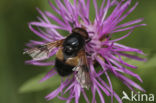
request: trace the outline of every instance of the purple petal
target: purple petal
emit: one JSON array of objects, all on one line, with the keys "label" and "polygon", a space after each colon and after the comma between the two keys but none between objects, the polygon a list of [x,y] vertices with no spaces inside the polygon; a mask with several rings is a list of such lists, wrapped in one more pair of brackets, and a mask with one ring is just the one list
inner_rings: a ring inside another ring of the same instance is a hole
[{"label": "purple petal", "polygon": [[60,11],[52,4],[50,0],[48,0],[50,7],[51,5],[52,10],[53,10],[59,14],[60,14]]},{"label": "purple petal", "polygon": [[136,52],[140,54],[144,54],[141,50],[129,47],[121,44],[115,43],[114,42],[114,46],[121,47],[119,49],[115,49],[115,51],[123,51]]},{"label": "purple petal", "polygon": [[41,15],[46,22],[49,23],[50,23],[50,22],[43,12],[38,8],[37,9],[37,10]]},{"label": "purple petal", "polygon": [[127,13],[118,20],[118,22],[120,22],[124,19],[135,9],[138,4],[137,2]]},{"label": "purple petal", "polygon": [[[110,91],[111,91],[110,87],[100,78],[98,78],[100,82],[101,81],[102,84]],[[120,103],[122,103],[122,101],[118,95],[114,92],[113,93],[113,94],[118,101]]]},{"label": "purple petal", "polygon": [[79,84],[75,84],[74,90],[75,92],[75,103],[79,103],[80,94],[81,92],[80,93],[81,88]]},{"label": "purple petal", "polygon": [[96,103],[96,98],[95,97],[96,91],[95,86],[94,84],[91,88],[92,94],[92,103]]},{"label": "purple petal", "polygon": [[45,97],[46,99],[50,100],[57,96],[62,90],[64,87],[62,84],[61,86],[48,95]]},{"label": "purple petal", "polygon": [[86,8],[87,8],[86,10],[87,16],[85,17],[89,18],[89,14],[90,10],[89,11],[90,7],[90,0],[87,0],[87,4]]},{"label": "purple petal", "polygon": [[96,87],[96,89],[100,98],[101,102],[101,103],[105,103],[105,101],[103,95],[98,87]]},{"label": "purple petal", "polygon": [[50,18],[62,26],[66,26],[67,25],[58,18],[51,13],[47,11],[44,13]]},{"label": "purple petal", "polygon": [[70,103],[71,101],[71,99],[70,99],[66,101],[66,103]]},{"label": "purple petal", "polygon": [[137,25],[136,25],[122,29],[118,29],[114,31],[113,32],[113,33],[118,32],[120,32],[124,31],[131,30],[137,27],[144,26],[146,26],[146,24],[139,24]]},{"label": "purple petal", "polygon": [[53,67],[40,81],[41,82],[43,82],[50,78],[56,74],[57,74],[57,73]]},{"label": "purple petal", "polygon": [[127,22],[116,27],[115,29],[128,26],[131,25],[142,22],[144,19],[142,18],[140,19],[139,19]]},{"label": "purple petal", "polygon": [[54,65],[54,61],[46,62],[37,61],[31,60],[29,60],[24,63],[31,64],[39,66],[49,66]]},{"label": "purple petal", "polygon": [[[40,22],[31,22],[29,26],[31,27],[30,28],[34,33],[38,34],[40,33],[36,31],[35,33],[35,28],[34,30],[31,26],[34,26],[46,28],[49,29],[47,28],[51,29],[49,28],[55,29],[68,30],[67,28],[63,27],[57,25],[44,23]],[[42,35],[43,35],[43,34],[42,33]],[[45,38],[44,37],[44,39],[45,39]]]},{"label": "purple petal", "polygon": [[63,92],[65,93],[69,91],[70,89],[74,87],[75,83],[72,83],[72,84],[68,86],[68,88]]},{"label": "purple petal", "polygon": [[124,76],[119,74],[120,75],[118,75],[121,80],[122,78],[122,80],[127,82],[129,84],[138,89],[142,91],[146,91],[137,84],[131,80]]},{"label": "purple petal", "polygon": [[103,92],[104,90],[104,93],[108,96],[110,96],[110,93],[106,90],[108,89],[104,89],[106,88],[102,86],[98,81],[94,79],[94,82],[100,87]]},{"label": "purple petal", "polygon": [[50,100],[54,98],[60,93],[61,93],[64,88],[70,83],[71,83],[71,80],[68,80],[68,78],[62,83],[61,83],[60,87],[59,87],[44,98],[48,99],[46,100]]},{"label": "purple petal", "polygon": [[129,64],[123,61],[121,57],[118,55],[119,58],[117,58],[117,57],[112,55],[111,58],[119,62],[124,65],[129,67],[134,68],[136,69],[137,67]]},{"label": "purple petal", "polygon": [[107,14],[108,10],[110,6],[110,0],[107,0],[107,4],[106,7],[105,7],[103,12],[105,13],[103,14],[101,22],[103,23]]},{"label": "purple petal", "polygon": [[110,40],[110,42],[116,42],[121,40],[127,37],[131,34],[133,30],[132,30],[125,35],[119,38],[114,40]]},{"label": "purple petal", "polygon": [[129,54],[127,54],[119,52],[116,54],[123,56],[128,57],[128,58],[140,61],[145,61],[147,60],[142,58]]},{"label": "purple petal", "polygon": [[98,9],[96,0],[93,0],[94,7],[95,9],[96,17],[98,17]]},{"label": "purple petal", "polygon": [[33,48],[34,46],[46,44],[45,43],[44,41],[40,41],[30,40],[30,42],[25,45],[28,47]]},{"label": "purple petal", "polygon": [[82,89],[82,93],[87,103],[90,103],[88,98],[84,90],[85,89]]},{"label": "purple petal", "polygon": [[134,90],[131,86],[131,85],[124,81],[122,81],[131,91],[135,91]]},{"label": "purple petal", "polygon": [[38,24],[37,22],[31,22],[30,24],[29,22],[29,27],[31,31],[35,33],[37,35],[45,40],[50,42],[52,40],[50,39],[46,36],[42,34],[33,28],[32,25],[37,25],[38,27],[37,23]]}]

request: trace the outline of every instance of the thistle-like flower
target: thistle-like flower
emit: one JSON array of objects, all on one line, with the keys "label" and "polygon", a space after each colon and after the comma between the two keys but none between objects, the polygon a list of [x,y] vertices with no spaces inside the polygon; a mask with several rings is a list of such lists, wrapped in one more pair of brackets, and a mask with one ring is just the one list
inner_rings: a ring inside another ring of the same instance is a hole
[{"label": "thistle-like flower", "polygon": [[[41,14],[42,18],[38,17],[39,21],[35,22],[29,22],[29,29],[44,40],[40,41],[35,41],[33,40],[28,43],[27,46],[34,49],[29,49],[24,52],[30,54],[34,59],[25,62],[35,65],[44,66],[51,65],[55,65],[55,61],[43,62],[45,60],[55,55],[59,51],[59,47],[55,45],[55,47],[45,47],[49,42],[52,46],[55,42],[66,39],[69,35],[64,36],[59,33],[58,30],[62,30],[67,32],[71,35],[73,28],[83,28],[88,34],[90,41],[86,43],[84,48],[86,56],[89,72],[89,76],[91,83],[91,85],[87,87],[92,93],[92,100],[89,100],[86,94],[86,90],[82,82],[78,78],[80,73],[81,76],[83,72],[79,72],[78,65],[77,68],[73,68],[73,73],[69,76],[62,80],[62,82],[58,88],[45,97],[49,100],[57,97],[63,100],[66,100],[67,103],[70,103],[73,98],[75,103],[79,102],[80,95],[82,94],[85,99],[87,103],[91,102],[96,103],[96,99],[95,95],[98,94],[101,101],[101,103],[106,103],[103,96],[104,92],[106,95],[111,97],[111,102],[113,102],[114,96],[118,102],[122,103],[121,98],[114,92],[112,84],[108,72],[110,72],[116,77],[120,79],[129,89],[133,90],[134,87],[142,91],[144,91],[138,84],[128,78],[124,74],[132,76],[142,82],[141,78],[126,67],[135,68],[137,67],[127,63],[122,58],[128,58],[140,61],[144,61],[144,59],[133,55],[128,52],[134,52],[140,54],[145,54],[140,50],[133,48],[117,43],[119,41],[125,38],[132,33],[133,29],[141,26],[145,26],[145,24],[140,24],[144,19],[138,19],[134,20],[121,24],[120,22],[124,20],[136,7],[138,4],[137,2],[132,8],[128,9],[129,5],[131,4],[131,0],[103,0],[102,4],[99,7],[96,0],[93,0],[94,7],[95,11],[95,17],[93,21],[91,21],[90,12],[94,12],[90,10],[91,6],[90,5],[90,0],[73,0],[72,4],[69,0],[55,0],[56,6],[49,1],[49,3],[53,11],[55,11],[59,17],[56,16],[48,11],[42,12],[38,9],[39,13]],[[41,81],[44,81],[57,74],[55,66]],[[121,38],[112,39],[112,35],[116,35],[117,32],[121,34],[126,33],[122,31],[127,31],[126,35],[119,37]],[[113,8],[112,12],[108,16],[108,11]],[[50,20],[54,20],[55,24],[51,24]],[[103,74],[107,79],[107,81],[102,78]],[[68,97],[63,96],[68,93]]]}]

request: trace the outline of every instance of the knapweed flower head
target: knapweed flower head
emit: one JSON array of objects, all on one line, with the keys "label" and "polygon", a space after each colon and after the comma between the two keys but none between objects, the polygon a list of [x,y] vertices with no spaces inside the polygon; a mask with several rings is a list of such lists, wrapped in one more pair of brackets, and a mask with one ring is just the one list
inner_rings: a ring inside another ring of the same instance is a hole
[{"label": "knapweed flower head", "polygon": [[[144,91],[139,85],[125,76],[125,74],[129,75],[137,79],[142,82],[141,78],[136,74],[132,72],[128,67],[136,69],[136,66],[126,63],[123,59],[123,57],[140,61],[145,61],[142,58],[132,55],[132,53],[145,54],[140,50],[117,43],[121,40],[125,38],[131,34],[134,28],[146,25],[139,23],[143,21],[143,18],[130,21],[122,24],[121,22],[135,9],[138,4],[138,2],[130,8],[131,0],[103,0],[101,4],[97,5],[98,0],[73,0],[71,3],[71,0],[54,0],[55,4],[49,1],[49,3],[53,11],[56,12],[57,16],[47,11],[43,12],[37,9],[42,17],[38,17],[39,21],[35,22],[29,22],[29,29],[44,40],[40,41],[36,41],[32,40],[26,45],[31,48],[39,45],[43,45],[47,43],[56,42],[54,41],[65,39],[68,35],[64,36],[60,34],[59,30],[67,31],[69,35],[72,32],[73,28],[84,28],[88,33],[90,40],[85,46],[85,51],[87,55],[87,62],[89,66],[89,72],[91,81],[91,85],[89,89],[92,94],[92,100],[89,100],[86,92],[87,90],[80,85],[76,78],[76,72],[69,77],[62,79],[62,82],[59,87],[48,95],[45,98],[49,100],[57,97],[62,100],[66,100],[67,103],[69,103],[73,100],[77,103],[79,102],[80,95],[84,95],[83,96],[87,103],[91,102],[96,103],[96,97],[97,93],[102,103],[105,103],[105,98],[104,100],[103,93],[111,97],[111,102],[113,102],[114,96],[118,102],[121,103],[123,102],[113,89],[109,73],[108,72],[112,73],[115,77],[121,80],[129,89],[134,90],[134,88]],[[58,49],[57,47],[50,51],[48,57],[41,60],[30,60],[26,62],[28,63],[41,66],[54,65],[55,61],[44,62],[44,60],[49,58],[53,56],[57,53]],[[53,76],[57,75],[55,67],[40,81],[45,81]],[[123,33],[127,33],[120,37],[121,38],[112,39],[112,36],[117,34],[116,33],[123,35]],[[90,14],[90,13],[94,14],[92,13],[95,12],[94,20],[90,20],[94,18]],[[50,23],[52,19],[56,24]],[[90,6],[92,1],[94,6]],[[94,11],[89,10],[94,7]],[[111,9],[111,13],[107,12]],[[105,76],[105,80],[103,77],[101,76]]]}]

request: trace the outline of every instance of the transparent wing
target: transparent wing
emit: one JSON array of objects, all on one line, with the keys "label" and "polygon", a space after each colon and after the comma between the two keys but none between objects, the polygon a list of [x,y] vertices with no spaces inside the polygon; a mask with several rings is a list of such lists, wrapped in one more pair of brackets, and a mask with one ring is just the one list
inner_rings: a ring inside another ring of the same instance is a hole
[{"label": "transparent wing", "polygon": [[49,57],[49,53],[55,48],[60,46],[61,44],[62,46],[63,40],[57,40],[59,41],[52,42],[42,45],[32,48],[29,49],[24,52],[23,54],[27,54],[31,56],[33,60],[40,60],[47,59]]},{"label": "transparent wing", "polygon": [[80,59],[79,58],[79,62],[78,66],[76,66],[73,70],[77,72],[76,75],[75,74],[77,80],[80,84],[82,88],[87,88],[88,90],[91,85],[91,81],[89,72],[89,68],[87,60],[85,51],[83,50],[82,49],[79,53],[79,55],[78,55]]}]

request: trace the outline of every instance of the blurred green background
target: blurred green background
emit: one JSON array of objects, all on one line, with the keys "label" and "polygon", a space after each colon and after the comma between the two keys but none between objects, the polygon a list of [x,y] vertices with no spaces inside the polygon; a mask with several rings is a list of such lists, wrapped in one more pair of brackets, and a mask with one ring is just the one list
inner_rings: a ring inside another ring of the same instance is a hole
[{"label": "blurred green background", "polygon": [[[23,62],[28,59],[22,53],[26,43],[30,40],[38,38],[29,30],[27,23],[31,21],[35,21],[37,16],[40,16],[36,10],[36,6],[42,10],[50,10],[47,0],[0,0],[0,57],[0,103],[47,103],[51,102],[58,103],[55,99],[49,102],[44,99],[44,96],[48,94],[48,93],[56,88],[56,86],[52,86],[54,81],[55,80],[51,79],[51,83],[47,82],[43,84],[39,84],[37,81],[43,77],[42,73],[50,69],[52,67],[42,67],[27,65]],[[156,37],[156,33],[155,35],[156,27],[156,0],[137,0],[140,2],[138,7],[136,9],[126,20],[131,20],[142,17],[146,20],[143,21],[148,25],[145,27],[140,27],[136,29],[130,36],[121,42],[126,45],[144,50],[147,54],[148,62],[144,63],[138,63],[139,69],[134,72],[139,74],[144,81],[141,85],[148,93],[152,93],[156,95]],[[128,89],[121,85],[117,83],[115,85],[118,85],[115,87],[118,91],[119,95],[122,95],[122,91]],[[25,85],[22,89],[21,87],[27,80],[29,80]],[[30,81],[29,79],[34,78],[32,77],[37,77]],[[117,87],[122,88],[120,91]],[[45,85],[47,89],[44,89]],[[135,2],[136,0],[132,0]],[[114,79],[116,78],[111,78]]]}]

